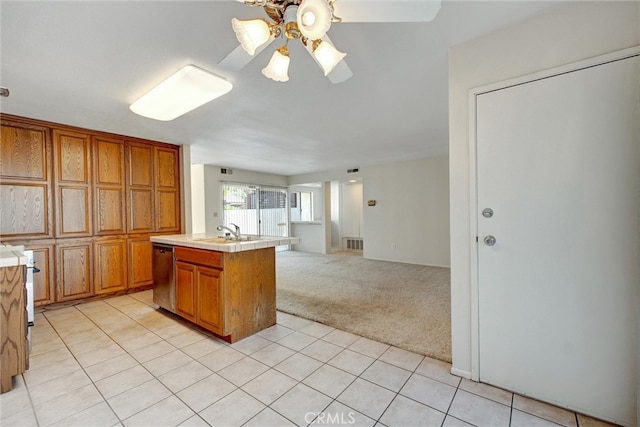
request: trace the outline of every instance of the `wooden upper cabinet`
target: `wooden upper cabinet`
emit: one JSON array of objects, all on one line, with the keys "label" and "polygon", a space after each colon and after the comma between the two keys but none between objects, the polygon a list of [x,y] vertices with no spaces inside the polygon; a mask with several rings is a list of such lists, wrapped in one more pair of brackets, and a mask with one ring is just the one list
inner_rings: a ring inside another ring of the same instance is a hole
[{"label": "wooden upper cabinet", "polygon": [[180,204],[179,151],[178,147],[142,143],[127,141],[126,157],[127,171],[126,177],[127,199],[127,229],[129,233],[173,232],[177,233],[181,231],[180,210]]},{"label": "wooden upper cabinet", "polygon": [[7,120],[3,118],[0,128],[0,234],[3,239],[46,238],[53,236],[53,216],[51,212],[51,147],[48,128],[35,125]]},{"label": "wooden upper cabinet", "polygon": [[93,137],[94,145],[95,184],[99,186],[102,185],[108,185],[124,187],[124,168],[125,164],[124,151],[124,141],[120,139],[110,139],[103,137]]},{"label": "wooden upper cabinet", "polygon": [[92,235],[91,218],[92,208],[91,183],[91,140],[90,135],[71,131],[54,129],[53,133],[56,194],[56,237],[79,237]]},{"label": "wooden upper cabinet", "polygon": [[0,176],[4,179],[26,179],[42,181],[49,181],[48,168],[49,149],[48,144],[48,129],[24,124],[3,121],[1,126],[0,145]]},{"label": "wooden upper cabinet", "polygon": [[156,150],[156,166],[157,164],[156,184],[158,188],[168,187],[173,189],[178,188],[179,180],[179,174],[178,162],[179,154],[176,148],[162,148],[158,147]]},{"label": "wooden upper cabinet", "polygon": [[90,135],[76,132],[54,129],[54,151],[56,159],[56,168],[57,170],[56,179],[58,183],[87,185],[90,184]]},{"label": "wooden upper cabinet", "polygon": [[154,214],[154,146],[147,144],[141,144],[128,142],[126,156],[127,180],[126,184],[127,192],[127,231],[130,233],[147,233],[155,231],[154,222],[155,215]]},{"label": "wooden upper cabinet", "polygon": [[163,147],[156,147],[155,151],[156,177],[155,199],[156,207],[156,219],[155,230],[159,232],[180,232],[181,228],[180,218],[179,165],[179,152],[178,147],[165,148]]},{"label": "wooden upper cabinet", "polygon": [[129,143],[127,156],[128,164],[128,184],[131,186],[140,186],[152,188],[153,184],[154,174],[153,175],[154,165],[154,146],[146,144]]},{"label": "wooden upper cabinet", "polygon": [[94,184],[95,188],[94,229],[96,235],[122,234],[126,233],[125,184],[125,164],[124,141],[120,139],[112,139],[101,137],[93,137],[93,146]]}]

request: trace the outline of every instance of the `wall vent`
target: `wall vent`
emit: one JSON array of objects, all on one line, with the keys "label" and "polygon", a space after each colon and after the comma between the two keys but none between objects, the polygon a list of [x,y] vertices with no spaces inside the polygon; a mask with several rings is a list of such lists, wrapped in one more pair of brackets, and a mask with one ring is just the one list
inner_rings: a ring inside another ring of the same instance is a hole
[{"label": "wall vent", "polygon": [[363,250],[363,238],[359,237],[346,237],[344,238],[343,239],[343,250],[348,251],[355,251],[362,252]]},{"label": "wall vent", "polygon": [[231,175],[233,173],[232,169],[226,168],[221,168],[220,171],[221,174],[226,174]]},{"label": "wall vent", "polygon": [[359,172],[359,168],[354,168],[353,169],[349,169],[348,168],[347,173],[355,173]]}]

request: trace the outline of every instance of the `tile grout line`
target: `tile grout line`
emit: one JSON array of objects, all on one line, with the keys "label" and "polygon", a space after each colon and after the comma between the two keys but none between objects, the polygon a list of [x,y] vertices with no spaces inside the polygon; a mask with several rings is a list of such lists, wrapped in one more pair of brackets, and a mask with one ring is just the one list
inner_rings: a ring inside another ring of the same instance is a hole
[{"label": "tile grout line", "polygon": [[[341,395],[358,379],[361,379],[369,383],[393,392],[394,396],[382,412],[376,421],[380,423],[380,420],[388,410],[390,406],[398,396],[402,396],[413,401],[442,413],[443,412],[423,403],[410,398],[401,394],[400,393],[402,389],[407,383],[413,375],[420,375],[442,384],[449,385],[435,378],[418,373],[417,371],[424,360],[428,358],[421,354],[421,361],[410,371],[405,369],[405,371],[409,372],[409,375],[397,391],[392,390],[380,384],[378,384],[361,376],[377,361],[402,369],[404,368],[380,359],[380,358],[388,349],[394,346],[388,346],[386,350],[382,354],[371,358],[373,359],[358,375],[354,375],[353,380],[335,397],[330,396],[315,388],[304,383],[305,380],[315,373],[325,365],[351,375],[353,374],[338,367],[329,364],[337,355],[347,350],[363,356],[370,357],[369,355],[349,347],[362,338],[367,338],[356,335],[358,339],[346,346],[334,343],[325,339],[331,332],[329,332],[319,337],[307,334],[299,330],[301,329],[295,329],[284,324],[278,324],[277,322],[275,326],[279,325],[292,331],[291,333],[279,338],[275,342],[272,338],[260,337],[269,342],[269,343],[257,350],[246,353],[236,349],[225,343],[225,347],[220,347],[223,348],[230,347],[234,350],[242,353],[242,359],[247,358],[247,357],[259,363],[264,364],[267,368],[266,373],[270,370],[274,370],[281,373],[289,378],[293,379],[296,383],[276,399],[248,420],[245,423],[253,419],[267,408],[269,408],[284,418],[290,420],[285,415],[272,408],[272,405],[299,384],[301,384],[321,394],[330,398],[329,403],[322,409],[325,410],[335,402],[336,402],[359,413],[356,409],[349,406],[338,400]],[[308,357],[319,362],[320,365],[300,380],[294,378],[283,372],[279,371],[274,367],[296,355],[297,354]],[[274,366],[268,365],[255,358],[255,353],[272,344],[277,344],[286,348],[295,351],[291,355],[279,362]],[[314,357],[301,352],[318,341],[331,344],[336,345],[340,348],[339,352],[326,361]],[[144,328],[148,332],[150,332],[157,336],[161,341],[170,345],[193,361],[197,362],[202,366],[209,369],[207,366],[202,364],[199,359],[190,355],[182,349],[187,346],[177,347],[158,334],[155,330],[149,329],[149,327],[143,324],[133,317],[134,313],[127,312],[125,307],[113,305],[109,303],[105,303],[111,308],[118,311],[129,319],[135,322]],[[314,339],[312,342],[304,346],[300,350],[295,350],[278,342],[295,331]],[[149,371],[141,362],[134,358],[137,364],[138,365],[142,365],[145,370],[155,379],[159,381],[169,392],[173,396],[180,400],[187,407],[195,414],[191,416],[197,416],[201,419],[200,413],[209,407],[228,395],[228,394],[213,402],[210,405],[198,412],[193,409],[185,402],[177,396],[177,392],[174,392],[162,383],[158,376]],[[130,355],[129,351],[123,347],[104,329],[92,318],[81,310],[74,306],[73,307],[86,318],[99,330],[107,335],[112,342],[122,349],[125,353]],[[56,329],[48,318],[44,316],[46,320],[51,326],[53,330],[61,340],[65,347],[71,354],[76,361],[77,361],[75,353],[70,349],[66,341],[62,337],[57,329]],[[445,416],[443,423],[446,419],[456,396],[461,387],[462,381],[458,381],[458,384],[447,410],[444,414]],[[250,382],[264,373],[264,372],[250,379],[250,380],[239,386],[232,383],[235,388],[234,391],[239,389],[256,399],[249,392],[244,391],[243,387]],[[138,304],[149,307],[153,307],[152,305],[136,298],[133,298],[128,295],[126,296],[135,300],[136,305]],[[117,415],[107,400],[98,388],[98,391],[103,400],[107,403],[109,407],[120,421],[123,422]],[[212,374],[220,375],[219,372],[229,366],[233,365],[236,361],[216,371],[212,370]],[[202,340],[216,338],[207,334],[203,334]],[[513,410],[513,403],[514,395],[512,392],[511,403],[511,414]],[[88,376],[85,367],[78,362],[79,366],[83,369],[84,373]],[[35,407],[30,395],[31,404],[35,416]],[[147,407],[127,418],[134,416],[140,412],[149,408]],[[95,383],[91,377],[89,377],[90,381],[96,388]],[[171,370],[170,373],[182,367],[182,365]],[[201,332],[194,328],[188,328],[199,333]],[[493,401],[493,399],[489,399],[481,395],[476,395],[478,396]],[[312,424],[318,418],[316,416],[310,424]],[[219,349],[213,351],[206,354],[206,355],[214,353]],[[371,420],[372,418],[365,414],[362,414]],[[181,324],[177,319],[171,319],[176,321]],[[180,390],[180,391],[188,387],[188,386]],[[135,340],[135,337],[130,338]],[[163,398],[159,401],[165,400]],[[206,356],[204,355],[199,358]],[[26,379],[25,384],[26,386]],[[27,391],[28,393],[28,386]]]},{"label": "tile grout line", "polygon": [[[86,367],[81,364],[76,358],[76,354],[69,348],[67,343],[62,336],[60,336],[56,328],[56,331],[67,348],[74,358],[89,380],[101,397],[103,401],[109,408],[121,424],[124,422],[124,418],[122,420],[116,411],[97,385],[96,383],[85,369],[91,366]],[[105,333],[108,338],[113,342],[121,348],[125,353],[129,354],[126,349],[122,348],[119,343],[114,340],[109,333],[100,327],[94,320],[81,310],[74,305],[72,307],[94,324],[96,328]],[[55,422],[59,422],[82,411],[75,412],[76,413]],[[101,380],[118,374],[117,373],[101,379]],[[143,365],[139,363],[140,367]],[[90,408],[99,404],[91,406]]]},{"label": "tile grout line", "polygon": [[[106,334],[112,342],[122,349],[125,353],[132,357],[136,362],[138,367],[139,365],[144,369],[151,375],[153,379],[143,382],[143,383],[129,389],[121,392],[111,397],[112,398],[122,394],[136,387],[138,387],[154,380],[156,380],[173,395],[177,398],[193,411],[196,415],[198,413],[195,411],[181,399],[160,380],[155,374],[148,370],[146,366],[142,363],[130,355],[129,351],[122,347],[119,342],[118,342],[112,338],[110,333],[109,333],[98,324],[88,315],[74,305],[72,307],[94,324],[96,328]],[[104,395],[91,376],[87,373],[85,368],[77,359],[75,354],[68,346],[66,342],[54,327],[54,328],[69,351],[77,362],[80,367],[81,367],[104,401],[109,407],[121,424],[126,420],[149,408],[149,407],[154,405],[153,404],[148,407],[142,409],[126,418],[122,419],[114,409],[109,401]],[[155,331],[151,330],[146,326],[142,324],[132,317],[127,313],[112,305],[103,300],[109,307],[120,312],[121,313],[137,323],[148,331],[158,336],[161,340],[167,342],[164,338],[156,334]],[[127,370],[126,368],[124,371],[121,371],[100,379],[99,381],[119,374]],[[141,301],[136,299],[140,303],[146,306],[151,306]],[[176,350],[180,350],[178,347]],[[188,357],[192,356],[187,355]],[[155,402],[154,404],[159,403]],[[167,343],[171,345],[171,343]],[[165,400],[166,398],[161,400]]]}]

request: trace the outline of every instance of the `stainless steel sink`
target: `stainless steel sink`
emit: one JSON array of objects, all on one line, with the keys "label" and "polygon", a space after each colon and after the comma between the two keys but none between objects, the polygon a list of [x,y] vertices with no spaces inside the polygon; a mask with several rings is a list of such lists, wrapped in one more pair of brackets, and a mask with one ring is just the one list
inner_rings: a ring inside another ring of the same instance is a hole
[{"label": "stainless steel sink", "polygon": [[229,240],[222,237],[218,237],[220,238],[210,238],[200,239],[197,241],[202,242],[219,244],[222,244],[239,243],[235,240]]}]

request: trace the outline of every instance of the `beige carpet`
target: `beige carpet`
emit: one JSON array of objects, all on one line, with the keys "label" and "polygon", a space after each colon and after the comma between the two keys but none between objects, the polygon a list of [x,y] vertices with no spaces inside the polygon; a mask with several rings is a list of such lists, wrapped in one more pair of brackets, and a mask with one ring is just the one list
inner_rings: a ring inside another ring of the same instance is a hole
[{"label": "beige carpet", "polygon": [[431,267],[391,262],[370,260],[348,253],[324,255],[292,251],[277,253],[276,269],[277,273],[277,309],[289,313],[447,362],[451,362],[450,286],[450,272],[448,268]]}]

